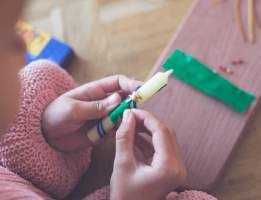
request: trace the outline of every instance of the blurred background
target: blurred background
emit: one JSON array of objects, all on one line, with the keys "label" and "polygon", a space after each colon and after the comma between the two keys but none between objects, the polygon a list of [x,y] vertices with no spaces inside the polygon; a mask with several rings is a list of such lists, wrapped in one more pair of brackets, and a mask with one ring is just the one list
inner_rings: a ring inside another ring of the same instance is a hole
[{"label": "blurred background", "polygon": [[[76,54],[76,57],[67,69],[68,73],[73,76],[75,82],[79,85],[109,76],[117,74],[123,74],[130,78],[135,77],[136,80],[145,81],[150,71],[192,4],[195,0],[44,0],[28,0],[23,15],[21,19],[33,26],[71,45]],[[239,146],[230,162],[221,179],[215,188],[210,194],[220,199],[238,200],[257,199],[261,199],[261,190],[259,190],[261,179],[261,174],[259,169],[261,165],[261,158],[260,154],[261,150],[261,131],[258,127],[258,123],[261,119],[261,113],[259,114],[252,123],[244,137],[243,141]],[[92,156],[92,162],[88,172],[84,175],[75,189],[68,199],[81,199],[87,195],[104,186],[109,185],[113,163],[115,146],[114,140],[110,140],[102,145],[94,148]]]}]

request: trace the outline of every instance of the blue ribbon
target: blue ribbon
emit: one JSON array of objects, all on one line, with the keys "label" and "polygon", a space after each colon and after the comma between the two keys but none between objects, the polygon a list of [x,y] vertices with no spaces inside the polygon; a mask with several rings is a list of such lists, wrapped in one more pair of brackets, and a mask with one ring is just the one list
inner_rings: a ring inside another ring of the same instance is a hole
[{"label": "blue ribbon", "polygon": [[100,124],[104,137],[106,134],[106,132],[103,127],[102,121],[101,119]]}]

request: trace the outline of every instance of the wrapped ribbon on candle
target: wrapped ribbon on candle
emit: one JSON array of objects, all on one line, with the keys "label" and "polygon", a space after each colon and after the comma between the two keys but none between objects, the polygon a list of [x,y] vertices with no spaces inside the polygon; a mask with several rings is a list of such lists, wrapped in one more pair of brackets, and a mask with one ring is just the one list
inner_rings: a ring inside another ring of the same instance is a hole
[{"label": "wrapped ribbon on candle", "polygon": [[164,73],[160,72],[159,72],[150,79],[144,84],[143,85],[138,87],[134,92],[129,95],[125,101],[124,101],[107,116],[102,119],[91,129],[87,132],[87,135],[89,139],[93,142],[97,141],[101,138],[106,135],[107,131],[108,132],[119,123],[123,116],[123,113],[125,109],[137,108],[157,92],[161,90],[168,82],[168,77],[173,71],[174,70],[170,70]]}]

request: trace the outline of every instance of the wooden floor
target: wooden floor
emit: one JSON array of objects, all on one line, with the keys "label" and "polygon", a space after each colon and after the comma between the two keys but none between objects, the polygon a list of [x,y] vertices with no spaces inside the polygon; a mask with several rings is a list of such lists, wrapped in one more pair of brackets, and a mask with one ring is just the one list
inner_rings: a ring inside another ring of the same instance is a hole
[{"label": "wooden floor", "polygon": [[[134,77],[138,80],[144,81],[161,53],[187,12],[193,0],[54,0],[31,0],[26,7],[23,18],[26,22],[72,45],[77,55],[77,57],[69,67],[68,71],[73,77],[78,85],[112,75],[117,74],[124,74],[130,78]],[[255,118],[251,124],[238,148],[235,152],[222,178],[211,194],[219,199],[226,200],[256,200],[261,199],[261,114],[261,107]],[[114,140],[110,140],[101,146],[94,148],[92,158],[92,163],[88,171],[82,178],[70,197],[72,199],[81,199],[92,192],[101,187],[109,184],[114,156],[115,145]]]}]

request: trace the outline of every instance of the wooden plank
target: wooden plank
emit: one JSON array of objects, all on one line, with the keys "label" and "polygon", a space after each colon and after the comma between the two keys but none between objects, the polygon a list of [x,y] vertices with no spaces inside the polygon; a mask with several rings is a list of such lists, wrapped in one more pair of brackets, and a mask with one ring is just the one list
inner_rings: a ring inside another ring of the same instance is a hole
[{"label": "wooden plank", "polygon": [[257,114],[249,127],[247,131],[244,135],[243,139],[238,148],[233,156],[229,165],[226,169],[223,176],[217,185],[210,194],[221,200],[260,200],[261,192],[259,185],[261,181],[261,158],[260,154],[261,150],[261,146],[260,142],[261,136],[260,126],[261,118],[261,106],[260,106]]},{"label": "wooden plank", "polygon": [[[148,110],[164,122],[176,130],[184,161],[188,172],[188,176],[181,188],[209,191],[215,186],[230,156],[240,139],[256,109],[257,105],[260,100],[261,91],[260,87],[261,81],[261,73],[259,64],[259,60],[261,56],[261,36],[255,29],[255,43],[242,42],[236,25],[233,1],[225,1],[215,6],[208,0],[197,0],[195,4],[179,29],[173,37],[167,46],[151,72],[148,78],[160,71],[164,71],[161,66],[168,56],[177,48],[178,48],[193,56],[211,68],[216,68],[220,64],[230,67],[234,73],[230,74],[220,72],[221,75],[242,89],[255,95],[256,99],[246,111],[242,114],[215,98],[207,95],[197,90],[173,76],[169,80],[169,84],[165,89],[161,91],[160,95],[156,95],[145,104],[142,108]],[[247,7],[246,2],[242,2],[241,9],[243,26],[247,31]],[[240,57],[244,60],[244,64],[235,66],[230,65],[230,61]],[[255,6],[257,11],[261,6],[261,2],[257,1]]]}]

